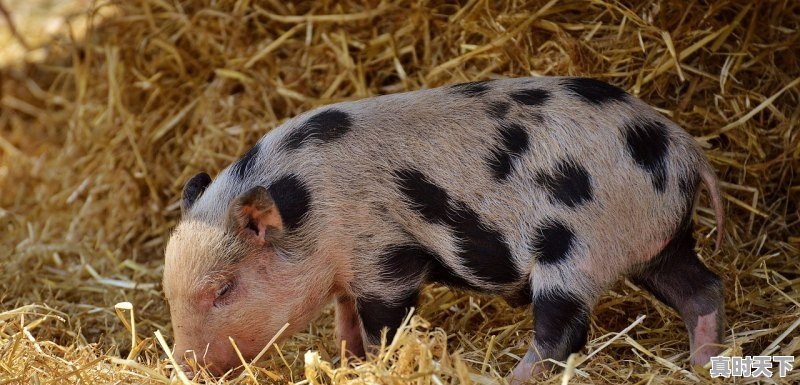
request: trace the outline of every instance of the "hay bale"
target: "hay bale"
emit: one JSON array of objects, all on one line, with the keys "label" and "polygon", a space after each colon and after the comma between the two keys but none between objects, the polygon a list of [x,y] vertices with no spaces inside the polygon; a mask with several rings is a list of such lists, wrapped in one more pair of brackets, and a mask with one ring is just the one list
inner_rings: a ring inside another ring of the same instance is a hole
[{"label": "hay bale", "polygon": [[[164,242],[179,216],[178,196],[182,183],[197,170],[218,171],[242,154],[258,137],[298,113],[322,104],[463,81],[527,75],[584,75],[604,79],[639,96],[689,130],[702,143],[721,178],[728,216],[728,241],[718,253],[710,252],[715,229],[706,204],[698,212],[700,255],[726,282],[729,355],[798,354],[800,315],[800,209],[795,171],[799,163],[800,4],[787,1],[735,2],[719,0],[702,5],[675,0],[655,2],[588,1],[468,2],[461,6],[403,0],[320,2],[176,1],[142,0],[96,4],[79,18],[70,18],[53,40],[35,48],[41,54],[3,67],[0,106],[0,254],[0,384],[30,381],[46,383],[168,383],[169,365],[154,331],[170,336],[169,315],[160,291]],[[260,363],[225,383],[277,382],[398,384],[495,383],[513,366],[531,338],[529,312],[511,309],[501,300],[430,287],[424,291],[418,315],[372,359],[347,366],[338,357],[330,310],[301,334],[268,350]],[[573,383],[706,383],[707,373],[687,367],[687,336],[677,315],[629,282],[622,282],[600,301],[592,321],[589,345],[562,375]],[[128,309],[112,307],[123,300],[133,303],[135,332],[131,335]],[[798,383],[798,369],[776,383]],[[547,382],[562,382],[560,373]]]}]

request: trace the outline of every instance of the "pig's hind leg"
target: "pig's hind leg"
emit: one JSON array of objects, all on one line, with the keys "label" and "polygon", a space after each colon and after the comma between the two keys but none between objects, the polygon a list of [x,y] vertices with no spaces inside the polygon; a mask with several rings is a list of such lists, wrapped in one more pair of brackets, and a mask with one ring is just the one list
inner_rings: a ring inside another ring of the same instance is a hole
[{"label": "pig's hind leg", "polygon": [[[532,376],[551,369],[554,365],[544,360],[551,359],[561,361],[567,359],[570,354],[578,352],[584,347],[587,341],[591,312],[600,294],[600,290],[586,277],[569,276],[568,281],[576,285],[569,285],[565,282],[549,285],[541,286],[538,290],[534,289],[533,300],[533,320],[534,338],[530,347],[523,358],[514,369],[509,378],[511,385],[521,384]],[[586,290],[586,286],[591,286],[592,290]],[[580,278],[582,284],[576,284]],[[564,274],[553,274],[557,277]]]},{"label": "pig's hind leg", "polygon": [[649,291],[658,299],[678,311],[684,321],[689,333],[691,360],[692,364],[703,365],[722,350],[720,346],[724,325],[724,296],[722,280],[699,260],[694,250],[695,239],[692,233],[692,222],[687,220],[675,236],[653,260],[632,275],[632,280]]}]

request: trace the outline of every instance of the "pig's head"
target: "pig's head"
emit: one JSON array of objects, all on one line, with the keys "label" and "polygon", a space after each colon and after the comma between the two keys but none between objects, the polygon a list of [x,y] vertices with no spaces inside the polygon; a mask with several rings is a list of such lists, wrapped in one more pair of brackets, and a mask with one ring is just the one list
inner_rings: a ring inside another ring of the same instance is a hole
[{"label": "pig's head", "polygon": [[287,335],[308,323],[320,301],[315,298],[314,280],[308,279],[308,267],[284,257],[279,246],[284,231],[280,213],[266,188],[259,186],[251,188],[233,199],[227,208],[226,216],[218,221],[210,221],[199,215],[192,215],[192,206],[211,182],[207,174],[199,174],[188,182],[184,190],[182,204],[183,218],[173,233],[166,247],[163,286],[170,309],[175,341],[175,357],[182,364],[187,359],[193,359],[217,375],[242,364],[228,337],[233,339],[245,359],[252,359],[286,322],[291,323]]}]

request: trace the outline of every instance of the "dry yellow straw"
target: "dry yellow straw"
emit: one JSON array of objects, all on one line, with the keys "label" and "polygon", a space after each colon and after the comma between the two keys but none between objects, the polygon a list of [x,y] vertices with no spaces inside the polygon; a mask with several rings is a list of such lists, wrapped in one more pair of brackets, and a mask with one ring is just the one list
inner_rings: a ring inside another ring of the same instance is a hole
[{"label": "dry yellow straw", "polygon": [[161,333],[160,330],[156,330],[155,333],[156,338],[160,345],[162,349],[166,354],[170,363],[172,364],[173,370],[176,374],[179,380],[184,384],[188,384],[191,382],[189,380],[183,372],[182,368],[180,366],[174,358],[172,352],[172,350],[166,342]]},{"label": "dry yellow straw", "polygon": [[[800,190],[800,109],[800,15],[793,1],[636,2],[615,0],[422,2],[405,0],[329,1],[166,0],[53,2],[44,0],[0,0],[18,32],[0,27],[0,361],[0,383],[83,384],[133,383],[150,384],[184,383],[167,343],[174,334],[161,285],[165,244],[180,217],[181,188],[191,176],[203,170],[214,175],[244,154],[263,134],[302,113],[330,103],[470,81],[527,76],[590,76],[631,91],[696,137],[720,178],[727,221],[719,230],[705,194],[701,194],[694,219],[699,257],[723,278],[726,288],[725,355],[800,355],[796,335],[800,324],[800,212],[796,198]],[[339,352],[333,309],[328,307],[309,325],[280,329],[240,375],[215,380],[201,368],[193,379],[223,385],[251,384],[254,378],[275,383],[454,385],[502,383],[533,339],[530,307],[513,308],[502,299],[430,285],[422,289],[419,305],[397,334],[362,360],[350,359]],[[622,280],[601,297],[593,311],[588,346],[539,382],[593,385],[597,382],[678,385],[707,381],[707,371],[689,365],[688,335],[678,314],[641,289]],[[784,385],[800,383],[800,370],[794,369],[786,378],[748,379]],[[727,242],[719,252],[712,252],[713,237],[724,230]]]}]

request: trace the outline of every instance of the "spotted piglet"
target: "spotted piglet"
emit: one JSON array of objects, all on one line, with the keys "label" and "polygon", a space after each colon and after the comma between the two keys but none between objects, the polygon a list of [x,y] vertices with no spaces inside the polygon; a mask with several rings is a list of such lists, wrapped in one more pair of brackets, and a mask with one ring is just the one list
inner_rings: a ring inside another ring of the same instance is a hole
[{"label": "spotted piglet", "polygon": [[700,183],[708,188],[721,237],[723,216],[717,179],[698,145],[686,131],[624,91],[599,81],[582,78],[518,78],[461,84],[331,105],[298,116],[263,137],[251,150],[213,179],[201,172],[186,183],[182,199],[183,216],[167,245],[163,287],[170,306],[178,359],[195,359],[217,374],[241,364],[228,338],[232,337],[246,360],[255,356],[283,324],[291,324],[285,336],[304,328],[326,304],[335,300],[338,335],[352,354],[363,356],[366,348],[379,343],[384,327],[390,339],[427,281],[477,292],[495,294],[533,307],[534,337],[527,354],[510,375],[515,384],[548,367],[541,360],[562,360],[585,345],[591,310],[605,290],[624,274],[681,314],[688,329],[692,363],[702,364],[719,351],[723,326],[723,287],[720,279],[695,256],[692,215]]}]

